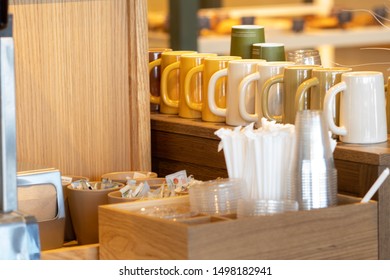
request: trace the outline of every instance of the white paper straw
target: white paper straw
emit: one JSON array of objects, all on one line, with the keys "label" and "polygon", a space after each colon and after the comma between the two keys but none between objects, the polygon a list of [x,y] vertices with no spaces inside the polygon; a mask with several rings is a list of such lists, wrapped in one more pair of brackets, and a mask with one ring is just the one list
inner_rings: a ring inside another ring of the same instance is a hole
[{"label": "white paper straw", "polygon": [[389,168],[386,168],[381,174],[366,194],[361,201],[361,203],[366,203],[370,200],[371,200],[374,195],[379,188],[383,183],[388,176],[389,174]]}]

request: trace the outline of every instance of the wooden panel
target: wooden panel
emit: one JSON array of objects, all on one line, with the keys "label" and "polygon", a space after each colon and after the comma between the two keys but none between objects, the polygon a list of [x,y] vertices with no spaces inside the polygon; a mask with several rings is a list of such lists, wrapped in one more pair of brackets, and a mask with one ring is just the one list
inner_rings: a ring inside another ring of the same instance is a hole
[{"label": "wooden panel", "polygon": [[209,180],[214,180],[219,177],[224,178],[228,178],[227,170],[220,168],[213,168],[202,165],[188,163],[186,162],[176,161],[160,158],[156,158],[152,157],[152,169],[158,171],[159,177],[165,177],[166,175],[174,173],[180,170],[186,170],[187,175],[193,175],[195,179],[204,181]]},{"label": "wooden panel", "polygon": [[146,8],[146,0],[127,1],[93,0],[68,1],[64,0],[41,1],[25,0],[14,0],[9,11],[14,14],[15,61],[16,66],[17,134],[18,162],[30,168],[53,167],[60,169],[62,173],[87,176],[92,180],[97,179],[104,173],[131,169],[150,170],[150,132],[147,65]]},{"label": "wooden panel", "polygon": [[[335,160],[335,165],[337,170],[338,176],[338,192],[355,196],[362,197],[366,194],[368,190],[378,177],[379,173],[379,166],[353,162],[341,160]],[[377,194],[375,194],[374,199],[377,200]]]},{"label": "wooden panel", "polygon": [[218,152],[218,147],[219,141],[198,137],[194,137],[186,135],[161,132],[157,131],[153,133],[152,140],[153,155],[157,157],[175,160],[185,162],[199,164],[210,167],[222,168],[226,168],[223,151]]}]

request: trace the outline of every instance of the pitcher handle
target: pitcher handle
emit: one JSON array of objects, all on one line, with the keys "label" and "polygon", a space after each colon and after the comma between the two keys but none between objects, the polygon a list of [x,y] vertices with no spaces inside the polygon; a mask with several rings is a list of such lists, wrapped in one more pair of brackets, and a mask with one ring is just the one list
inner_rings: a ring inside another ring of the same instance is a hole
[{"label": "pitcher handle", "polygon": [[216,81],[221,78],[228,75],[228,70],[229,69],[225,68],[214,73],[211,77],[209,81],[208,90],[208,102],[210,111],[217,116],[226,117],[226,109],[224,108],[217,107],[215,100],[215,93]]},{"label": "pitcher handle", "polygon": [[336,94],[337,94],[346,89],[346,83],[343,81],[339,83],[330,88],[327,92],[325,96],[324,103],[324,111],[325,119],[329,128],[333,133],[339,135],[344,136],[348,133],[345,127],[339,127],[335,124],[333,116],[333,105],[335,98]]},{"label": "pitcher handle", "polygon": [[281,123],[282,121],[282,116],[273,116],[269,113],[268,102],[269,97],[269,93],[271,86],[277,83],[283,83],[284,81],[284,76],[285,75],[281,74],[272,77],[265,82],[261,91],[262,99],[262,110],[264,117],[268,119],[268,120],[275,121]]},{"label": "pitcher handle", "polygon": [[253,114],[248,113],[246,109],[246,104],[245,100],[248,92],[247,89],[248,87],[251,83],[260,79],[260,75],[259,71],[254,73],[250,74],[243,78],[244,79],[240,82],[239,89],[239,111],[242,118],[247,121],[252,122],[257,122],[259,118],[259,115],[257,111]]},{"label": "pitcher handle", "polygon": [[202,111],[202,102],[197,103],[192,101],[191,99],[190,92],[190,83],[193,76],[198,73],[203,72],[204,68],[204,67],[203,63],[202,65],[199,65],[191,69],[187,74],[185,78],[184,85],[184,91],[185,101],[188,107],[194,110],[198,111]]}]

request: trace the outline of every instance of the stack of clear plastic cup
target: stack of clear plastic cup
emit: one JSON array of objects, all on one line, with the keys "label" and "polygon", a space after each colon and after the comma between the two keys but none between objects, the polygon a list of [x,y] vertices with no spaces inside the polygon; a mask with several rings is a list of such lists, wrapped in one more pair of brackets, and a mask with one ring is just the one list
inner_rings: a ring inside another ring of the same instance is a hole
[{"label": "stack of clear plastic cup", "polygon": [[318,50],[310,49],[299,49],[301,50],[297,50],[288,52],[287,56],[287,60],[293,62],[298,65],[322,65],[320,55]]},{"label": "stack of clear plastic cup", "polygon": [[212,215],[220,215],[237,214],[237,206],[238,200],[242,197],[242,193],[244,186],[244,182],[242,179],[228,178],[201,182],[194,184],[189,190],[189,194],[191,211]]},{"label": "stack of clear plastic cup", "polygon": [[329,136],[326,125],[324,120],[322,111],[316,111],[306,110],[297,113],[295,124],[296,128],[296,144],[292,172],[292,184],[296,192],[296,196],[300,210],[307,210],[327,207],[332,206],[337,204],[337,171],[334,165],[332,150]]}]

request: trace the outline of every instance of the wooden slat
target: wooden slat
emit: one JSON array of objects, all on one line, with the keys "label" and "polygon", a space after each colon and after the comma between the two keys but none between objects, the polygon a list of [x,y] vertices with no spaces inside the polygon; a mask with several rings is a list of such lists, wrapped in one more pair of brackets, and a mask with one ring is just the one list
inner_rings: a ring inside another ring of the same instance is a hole
[{"label": "wooden slat", "polygon": [[149,76],[148,73],[148,42],[147,33],[148,29],[147,22],[147,0],[127,0],[127,19],[129,23],[128,33],[129,59],[129,67],[130,102],[129,106],[130,114],[129,134],[126,135],[131,139],[131,161],[133,170],[151,170],[150,118]]},{"label": "wooden slat", "polygon": [[83,175],[94,181],[106,172],[129,170],[151,170],[150,145],[150,130],[147,65],[147,33],[146,0],[120,0],[116,1],[104,0],[81,0],[77,1],[55,0],[50,1],[14,0],[9,11],[14,14],[14,28],[16,75],[17,125],[18,166],[25,166],[29,169],[45,167],[55,167],[65,174]]}]

